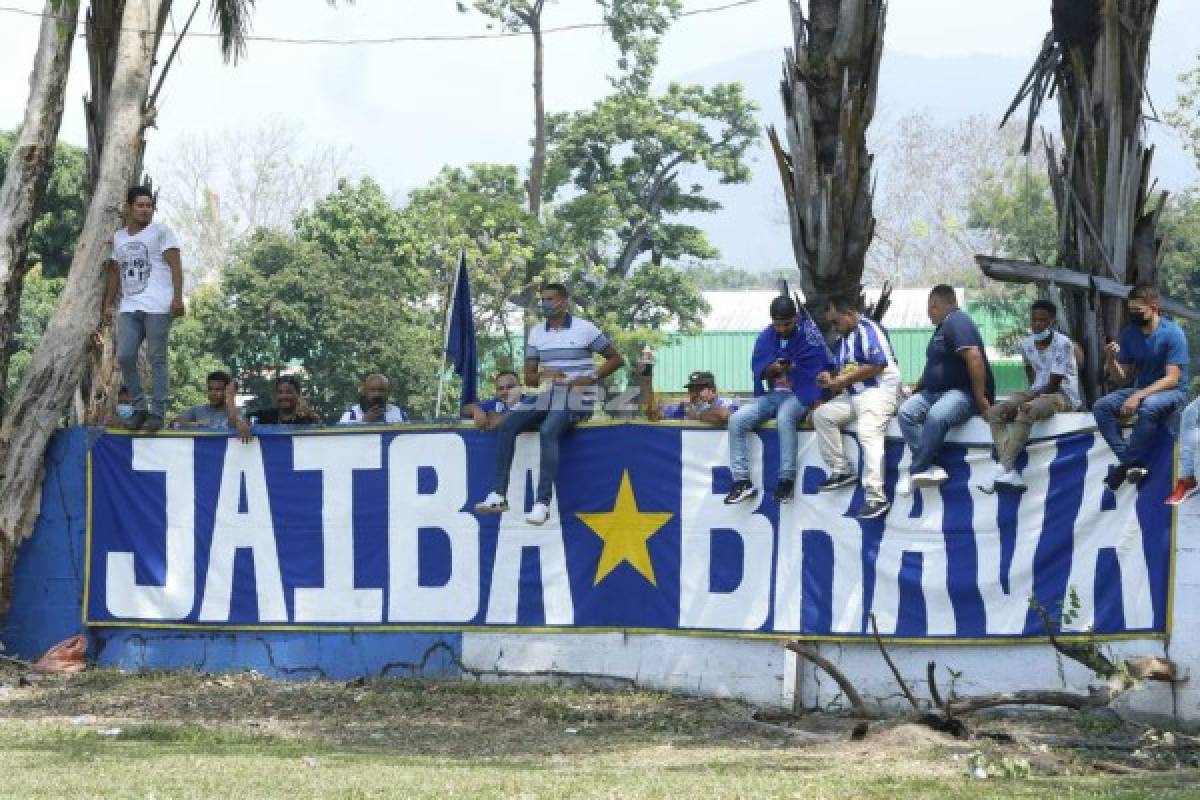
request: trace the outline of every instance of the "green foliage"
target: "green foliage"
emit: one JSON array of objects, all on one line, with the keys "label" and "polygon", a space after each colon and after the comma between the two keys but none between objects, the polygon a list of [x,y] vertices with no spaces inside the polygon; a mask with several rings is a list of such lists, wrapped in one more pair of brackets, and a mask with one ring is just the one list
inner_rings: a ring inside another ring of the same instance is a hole
[{"label": "green foliage", "polygon": [[1185,148],[1200,166],[1200,55],[1197,55],[1197,65],[1179,76],[1181,87],[1177,100],[1177,108],[1170,111],[1165,115],[1168,123],[1181,136]]},{"label": "green foliage", "polygon": [[206,389],[206,378],[209,373],[219,370],[228,371],[229,367],[210,348],[208,322],[216,316],[220,308],[220,296],[215,286],[205,286],[196,290],[188,300],[188,314],[172,322],[168,346],[169,387],[168,408],[175,413],[207,402]]},{"label": "green foliage", "polygon": [[34,267],[25,275],[21,306],[15,331],[9,342],[11,356],[6,386],[0,387],[0,416],[14,395],[25,372],[32,360],[33,353],[55,309],[65,281],[59,278],[44,277],[40,268]]},{"label": "green foliage", "polygon": [[[1200,309],[1200,190],[1194,189],[1174,196],[1170,199],[1159,223],[1159,231],[1164,243],[1160,274],[1161,282],[1164,289],[1172,298],[1194,309]],[[1189,337],[1189,349],[1192,354],[1200,354],[1200,323],[1180,321]],[[1192,388],[1200,390],[1200,376],[1193,376]]]},{"label": "green foliage", "polygon": [[[84,149],[59,140],[56,146],[46,192],[38,208],[30,243],[30,263],[42,264],[42,273],[49,278],[62,276],[67,273],[86,210],[85,187],[87,176],[87,155]],[[16,133],[0,133],[0,183],[4,179],[9,159],[16,141]]]},{"label": "green foliage", "polygon": [[1033,172],[1016,159],[1010,159],[1000,171],[988,170],[969,192],[967,227],[991,238],[991,251],[1013,258],[1055,263],[1057,259],[1057,213],[1047,177],[1039,172]]},{"label": "green foliage", "polygon": [[780,279],[785,279],[791,284],[798,283],[798,273],[794,267],[760,271],[751,271],[737,267],[700,262],[687,266],[686,273],[701,291],[719,290],[772,289],[776,288]]}]

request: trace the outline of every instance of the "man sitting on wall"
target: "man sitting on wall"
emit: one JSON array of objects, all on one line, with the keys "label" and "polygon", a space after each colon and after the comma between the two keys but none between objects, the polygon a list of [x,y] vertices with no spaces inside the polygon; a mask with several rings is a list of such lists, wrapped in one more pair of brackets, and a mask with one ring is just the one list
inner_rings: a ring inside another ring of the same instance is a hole
[{"label": "man sitting on wall", "polygon": [[708,371],[697,371],[690,374],[684,388],[688,391],[688,400],[669,404],[664,409],[662,404],[654,401],[652,383],[649,375],[644,375],[642,381],[644,397],[649,398],[647,402],[646,417],[652,421],[669,420],[688,420],[700,422],[719,427],[725,427],[733,413],[739,409],[736,401],[722,397],[719,392],[713,373]]},{"label": "man sitting on wall", "polygon": [[[1126,386],[1103,397],[1094,404],[1093,413],[1099,430],[1119,461],[1109,469],[1105,484],[1114,492],[1127,481],[1136,484],[1146,477],[1145,457],[1159,427],[1187,403],[1189,359],[1187,340],[1181,328],[1173,321],[1160,316],[1158,290],[1151,285],[1137,285],[1127,299],[1128,324],[1122,331],[1119,342],[1108,343],[1105,353],[1105,370],[1111,381],[1117,386]],[[1137,419],[1128,442],[1122,436],[1121,419],[1136,415]]]},{"label": "man sitting on wall", "polygon": [[1074,343],[1064,334],[1054,330],[1058,308],[1052,302],[1040,300],[1031,304],[1031,334],[1022,340],[1021,349],[1026,374],[1031,389],[1010,395],[1007,399],[992,406],[987,417],[991,426],[1000,473],[994,482],[995,489],[1003,491],[1025,491],[1026,485],[1014,465],[1028,441],[1034,422],[1051,418],[1055,413],[1081,409],[1081,399]]},{"label": "man sitting on wall", "polygon": [[228,372],[216,371],[207,375],[206,384],[207,403],[187,409],[173,421],[173,428],[210,429],[226,429],[234,426],[229,417],[226,400],[226,390],[231,380]]},{"label": "man sitting on wall", "polygon": [[987,416],[995,395],[994,380],[981,335],[973,320],[959,308],[954,288],[939,284],[930,291],[927,308],[928,317],[936,327],[927,349],[924,372],[912,395],[901,406],[898,413],[898,422],[912,456],[909,474],[898,481],[897,494],[910,495],[913,486],[938,486],[949,479],[945,469],[935,463],[949,429],[965,422],[975,413]]},{"label": "man sitting on wall", "polygon": [[494,430],[507,414],[515,408],[523,399],[522,387],[517,372],[510,370],[502,370],[494,377],[494,394],[492,398],[463,406],[462,416],[473,420],[476,428],[483,430]]},{"label": "man sitting on wall", "polygon": [[891,507],[884,490],[885,437],[890,420],[895,413],[902,379],[888,336],[880,324],[858,312],[858,298],[832,297],[827,307],[826,319],[842,337],[835,349],[836,373],[821,373],[817,378],[818,385],[837,396],[820,406],[813,412],[813,422],[822,456],[831,474],[820,486],[820,491],[831,491],[856,483],[844,451],[842,428],[857,419],[857,436],[862,453],[861,460],[865,501],[857,515],[861,520],[882,517]]},{"label": "man sitting on wall", "polygon": [[819,372],[834,369],[832,356],[818,327],[807,314],[800,321],[796,304],[789,296],[780,295],[772,301],[769,311],[773,323],[760,333],[752,353],[752,370],[755,382],[756,401],[739,409],[729,420],[729,445],[733,486],[723,502],[733,505],[754,498],[758,493],[751,480],[749,457],[749,433],[755,428],[770,419],[776,420],[780,455],[780,468],[774,495],[775,503],[789,503],[793,498],[797,464],[798,424],[821,397],[823,391],[815,384]]},{"label": "man sitting on wall", "polygon": [[359,403],[349,408],[340,419],[339,424],[346,425],[371,424],[399,424],[407,422],[408,418],[403,410],[389,402],[390,382],[387,377],[379,373],[373,373],[365,377],[362,385]]},{"label": "man sitting on wall", "polygon": [[274,406],[249,413],[249,420],[237,410],[236,401],[237,384],[233,380],[228,385],[226,391],[226,401],[230,420],[238,432],[238,437],[244,442],[251,441],[253,425],[320,425],[324,422],[309,406],[303,396],[299,379],[291,375],[282,375],[275,382],[276,401]]}]

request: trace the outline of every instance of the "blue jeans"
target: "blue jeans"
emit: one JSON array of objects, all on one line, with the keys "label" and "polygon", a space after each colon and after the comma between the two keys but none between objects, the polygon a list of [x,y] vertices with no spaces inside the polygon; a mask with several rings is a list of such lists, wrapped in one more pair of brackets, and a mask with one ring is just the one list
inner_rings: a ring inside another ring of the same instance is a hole
[{"label": "blue jeans", "polygon": [[1196,455],[1200,447],[1200,396],[1189,404],[1184,411],[1179,436],[1181,453],[1179,478],[1196,478]]},{"label": "blue jeans", "polygon": [[152,397],[149,403],[149,413],[159,416],[164,415],[168,392],[168,375],[167,344],[172,318],[169,313],[151,313],[137,311],[118,313],[116,356],[124,385],[129,391],[131,404],[135,410],[147,411],[147,403],[138,366],[138,356],[142,341],[146,341],[146,354],[152,377]]},{"label": "blue jeans", "polygon": [[897,413],[898,423],[906,442],[912,453],[910,475],[922,472],[934,465],[949,429],[967,421],[974,414],[974,403],[970,394],[960,389],[952,389],[941,392],[924,390],[915,394],[902,404]]},{"label": "blue jeans", "polygon": [[557,410],[537,409],[519,409],[511,412],[505,417],[498,428],[497,448],[493,491],[503,496],[507,494],[516,438],[520,433],[537,429],[540,433],[540,462],[536,501],[549,505],[553,495],[553,483],[557,473],[560,454],[560,438],[574,426],[580,417],[579,413],[561,409]]},{"label": "blue jeans", "polygon": [[752,429],[772,418],[776,419],[780,452],[780,479],[795,479],[798,442],[797,426],[808,411],[807,406],[791,391],[771,391],[733,414],[728,423],[732,478],[736,481],[750,479],[748,435]]},{"label": "blue jeans", "polygon": [[1122,465],[1143,464],[1146,452],[1160,425],[1167,423],[1171,418],[1187,401],[1187,393],[1179,389],[1169,390],[1152,394],[1144,399],[1138,409],[1132,434],[1127,442],[1122,436],[1120,410],[1121,406],[1136,390],[1131,387],[1110,393],[1094,403],[1093,413],[1098,429]]}]

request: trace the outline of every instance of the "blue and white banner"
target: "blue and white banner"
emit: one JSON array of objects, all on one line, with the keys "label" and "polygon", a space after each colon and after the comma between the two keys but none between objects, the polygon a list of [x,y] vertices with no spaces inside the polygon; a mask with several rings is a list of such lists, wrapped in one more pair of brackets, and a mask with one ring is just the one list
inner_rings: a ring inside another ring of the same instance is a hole
[{"label": "blue and white banner", "polygon": [[[1073,593],[1082,605],[1065,629],[1102,635],[1165,634],[1171,569],[1172,516],[1163,503],[1171,481],[1173,444],[1164,434],[1147,480],[1113,494],[1101,482],[1112,453],[1091,429],[1061,431],[1029,445],[1025,494],[990,494],[979,488],[994,473],[989,446],[948,444],[941,460],[951,477],[943,487],[897,498],[886,519],[859,522],[852,515],[862,502],[861,489],[817,493],[825,474],[812,432],[802,432],[796,502],[778,508],[768,497],[733,507],[722,503],[730,482],[725,431],[637,423],[581,427],[567,436],[550,521],[541,528],[524,523],[538,464],[538,437],[528,433],[519,440],[508,496],[514,509],[499,517],[477,516],[470,510],[492,482],[495,435],[466,429],[344,429],[302,434],[263,434],[247,445],[221,435],[102,436],[90,450],[88,583],[84,618],[89,624],[121,627],[483,629],[500,627],[711,632],[848,639],[870,635],[869,613],[884,635],[907,639],[981,640],[1040,636],[1043,631],[1030,599],[1053,611]],[[752,447],[756,483],[773,487],[779,452],[774,430],[763,430]],[[909,456],[898,440],[888,440],[888,493]]]}]

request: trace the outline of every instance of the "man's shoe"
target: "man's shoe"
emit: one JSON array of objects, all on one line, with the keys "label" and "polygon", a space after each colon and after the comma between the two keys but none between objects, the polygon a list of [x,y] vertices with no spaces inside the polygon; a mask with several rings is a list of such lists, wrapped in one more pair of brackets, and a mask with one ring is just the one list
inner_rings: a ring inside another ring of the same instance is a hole
[{"label": "man's shoe", "polygon": [[1110,465],[1104,482],[1110,491],[1116,492],[1126,480],[1128,469],[1125,465]]},{"label": "man's shoe", "polygon": [[912,494],[913,486],[911,475],[902,475],[898,477],[895,489],[897,496],[909,497]]},{"label": "man's shoe", "polygon": [[857,482],[857,478],[853,475],[848,473],[836,473],[829,476],[826,480],[819,484],[818,488],[820,492],[832,491],[844,487],[853,485]]},{"label": "man's shoe", "polygon": [[547,505],[539,502],[534,504],[530,512],[526,515],[525,520],[528,524],[539,526],[543,525],[548,520],[549,514],[549,509]]},{"label": "man's shoe", "polygon": [[505,512],[510,508],[505,497],[495,492],[490,492],[482,502],[475,504],[474,511],[480,514],[497,514]]},{"label": "man's shoe", "polygon": [[164,420],[162,416],[154,414],[147,414],[142,429],[145,433],[155,433],[161,430],[164,424]]},{"label": "man's shoe", "polygon": [[921,472],[912,475],[912,484],[918,487],[934,487],[939,486],[949,478],[948,474],[942,467],[934,465]]},{"label": "man's shoe", "polygon": [[1194,478],[1182,478],[1177,481],[1173,491],[1166,501],[1166,505],[1176,506],[1181,504],[1196,493],[1200,487]]},{"label": "man's shoe", "polygon": [[1132,484],[1137,485],[1149,475],[1149,469],[1141,465],[1132,465],[1127,469],[1126,480]]},{"label": "man's shoe", "polygon": [[133,431],[140,430],[146,422],[148,415],[146,411],[142,410],[132,412],[134,413],[125,421],[124,426],[127,430]]},{"label": "man's shoe", "polygon": [[794,494],[794,479],[788,478],[780,478],[778,482],[773,494],[773,498],[776,504],[786,504],[792,501]]},{"label": "man's shoe", "polygon": [[737,504],[753,498],[757,496],[758,491],[750,480],[739,480],[734,482],[730,491],[724,499],[724,503],[728,505]]},{"label": "man's shoe", "polygon": [[861,520],[878,518],[886,515],[891,506],[889,502],[885,500],[868,500],[860,509],[856,516]]},{"label": "man's shoe", "polygon": [[1027,490],[1027,486],[1022,477],[1015,469],[1007,471],[996,479],[994,485],[995,489],[1000,491],[1019,492],[1023,492]]}]

